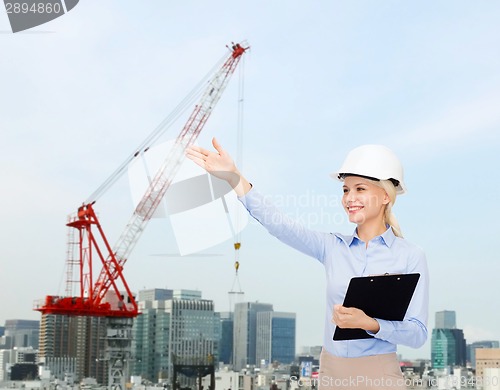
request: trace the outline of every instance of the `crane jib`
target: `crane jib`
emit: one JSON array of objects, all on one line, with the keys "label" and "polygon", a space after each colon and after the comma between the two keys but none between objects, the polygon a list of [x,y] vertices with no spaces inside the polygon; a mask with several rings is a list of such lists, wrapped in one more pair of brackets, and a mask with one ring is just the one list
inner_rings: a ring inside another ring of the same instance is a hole
[{"label": "crane jib", "polygon": [[[138,315],[138,306],[123,274],[123,267],[145,228],[161,201],[177,173],[184,158],[186,149],[195,142],[225,89],[242,56],[249,49],[239,42],[230,46],[230,52],[224,62],[210,78],[203,93],[177,138],[171,151],[154,176],[148,188],[133,213],[114,247],[110,246],[93,208],[95,199],[79,208],[76,216],[70,219],[67,225],[69,229],[77,229],[78,239],[68,240],[68,246],[73,245],[77,246],[78,259],[71,258],[66,261],[68,266],[79,263],[80,287],[79,296],[73,297],[47,296],[44,302],[36,305],[34,309],[46,314],[58,314],[82,316],[133,317]],[[101,271],[95,281],[93,272],[94,256],[102,265]],[[123,165],[117,172],[124,170]]]}]

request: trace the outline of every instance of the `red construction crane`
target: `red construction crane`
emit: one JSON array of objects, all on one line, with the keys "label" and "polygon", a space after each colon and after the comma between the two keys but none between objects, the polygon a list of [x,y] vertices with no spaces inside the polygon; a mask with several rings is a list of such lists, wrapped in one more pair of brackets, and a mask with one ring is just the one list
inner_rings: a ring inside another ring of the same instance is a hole
[{"label": "red construction crane", "polygon": [[[44,314],[53,314],[81,316],[134,318],[138,315],[138,306],[123,274],[123,267],[138,240],[169,187],[183,160],[186,148],[194,143],[222,94],[237,66],[243,54],[248,48],[238,44],[232,44],[228,55],[223,64],[210,78],[202,96],[177,138],[170,153],[152,180],[141,201],[137,206],[116,245],[112,249],[94,210],[95,199],[91,197],[89,201],[79,207],[75,217],[71,217],[67,225],[77,233],[78,254],[76,259],[68,259],[68,263],[79,264],[79,296],[47,296],[43,305],[34,308]],[[97,261],[102,263],[102,268],[96,279],[92,267]],[[104,183],[103,187],[109,187],[116,179],[116,175]],[[140,153],[147,151],[148,145],[132,155],[131,159],[136,158]],[[129,160],[116,171],[122,173]]]}]

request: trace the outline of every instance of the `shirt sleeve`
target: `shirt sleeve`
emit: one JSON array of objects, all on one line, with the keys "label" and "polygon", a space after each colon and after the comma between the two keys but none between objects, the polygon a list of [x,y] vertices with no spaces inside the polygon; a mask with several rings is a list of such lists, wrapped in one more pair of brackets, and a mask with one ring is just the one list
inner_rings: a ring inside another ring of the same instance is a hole
[{"label": "shirt sleeve", "polygon": [[249,212],[251,216],[267,229],[269,233],[277,238],[284,243],[296,249],[305,254],[315,258],[323,262],[325,251],[325,239],[328,233],[317,232],[307,228],[298,222],[292,219],[274,205],[268,197],[265,197],[253,188],[243,196],[238,198]]},{"label": "shirt sleeve", "polygon": [[427,264],[425,254],[419,249],[410,260],[408,269],[408,273],[420,273],[420,277],[418,283],[404,319],[403,321],[389,321],[376,318],[380,326],[380,330],[377,333],[367,332],[371,335],[378,339],[384,340],[395,344],[399,344],[415,348],[421,347],[426,341],[428,336],[427,323],[428,316],[429,284],[429,278]]}]

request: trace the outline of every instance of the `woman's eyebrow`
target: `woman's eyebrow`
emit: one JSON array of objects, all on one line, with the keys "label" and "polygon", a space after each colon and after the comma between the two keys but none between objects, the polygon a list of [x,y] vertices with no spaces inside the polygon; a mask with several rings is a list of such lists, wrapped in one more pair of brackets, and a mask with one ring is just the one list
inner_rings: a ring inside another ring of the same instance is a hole
[{"label": "woman's eyebrow", "polygon": [[[352,187],[360,185],[369,185],[368,183],[362,182],[358,182],[360,183],[355,183],[351,185]],[[344,189],[345,188],[348,188],[349,186],[345,184],[343,184]]]}]

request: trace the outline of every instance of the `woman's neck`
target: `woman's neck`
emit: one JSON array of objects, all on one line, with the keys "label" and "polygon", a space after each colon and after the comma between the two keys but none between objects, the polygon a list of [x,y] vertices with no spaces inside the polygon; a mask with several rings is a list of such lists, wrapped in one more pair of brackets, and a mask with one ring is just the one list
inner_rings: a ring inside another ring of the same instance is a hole
[{"label": "woman's neck", "polygon": [[357,234],[360,239],[368,245],[368,242],[375,237],[379,236],[385,232],[388,229],[383,221],[375,224],[362,224],[357,226]]}]

